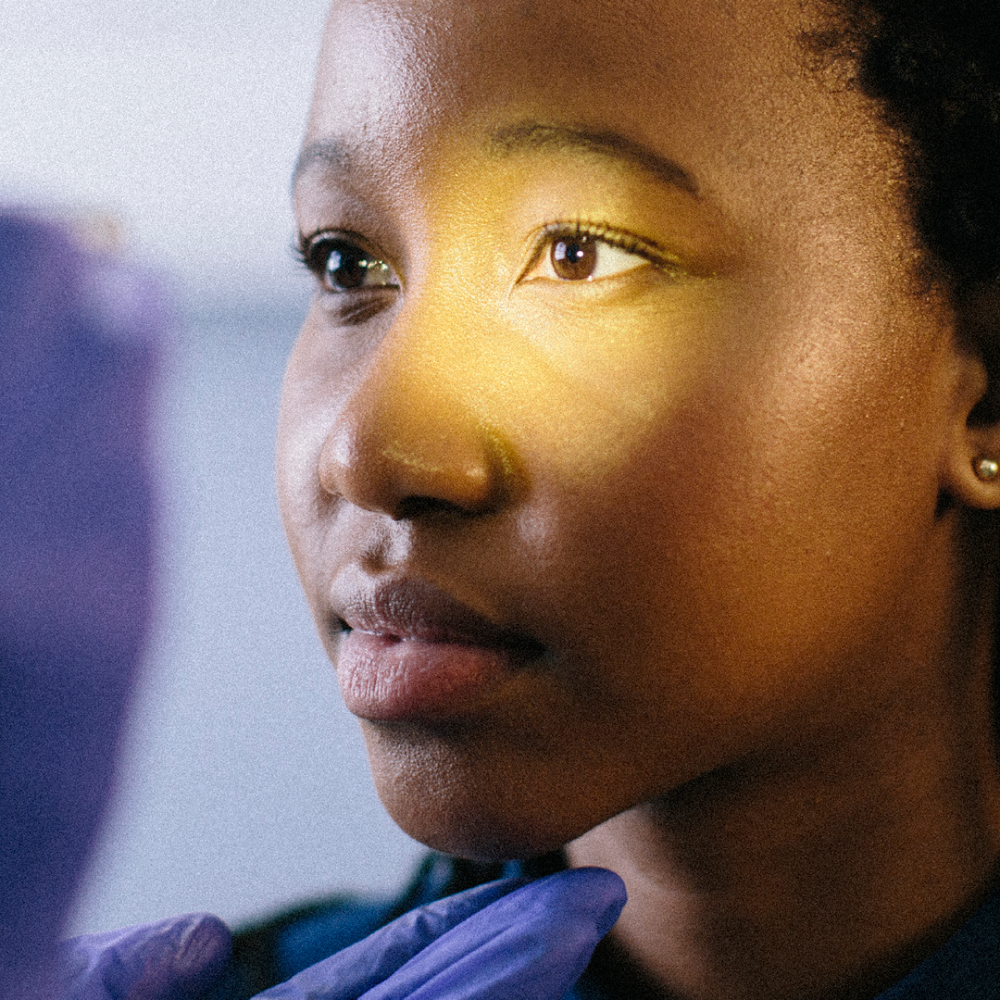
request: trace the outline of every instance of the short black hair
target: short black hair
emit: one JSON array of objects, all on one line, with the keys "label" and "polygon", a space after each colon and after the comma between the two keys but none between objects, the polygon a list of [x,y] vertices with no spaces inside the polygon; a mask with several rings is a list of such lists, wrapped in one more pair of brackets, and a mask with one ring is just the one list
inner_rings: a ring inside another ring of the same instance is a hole
[{"label": "short black hair", "polygon": [[934,270],[959,294],[1000,278],[1000,0],[824,0],[833,17],[833,28],[810,38],[822,48],[850,59],[854,85],[879,104],[885,120],[901,139],[908,162],[914,226]]}]

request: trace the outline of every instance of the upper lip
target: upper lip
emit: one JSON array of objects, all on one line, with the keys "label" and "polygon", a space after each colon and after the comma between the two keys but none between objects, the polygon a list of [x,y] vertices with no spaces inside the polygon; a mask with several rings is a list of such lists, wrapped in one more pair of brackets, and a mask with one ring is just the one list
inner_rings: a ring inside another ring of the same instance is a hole
[{"label": "upper lip", "polygon": [[542,644],[522,630],[498,624],[437,586],[419,578],[408,577],[374,581],[334,594],[333,610],[342,625],[353,630],[402,639],[416,639],[425,641],[513,649],[539,655],[543,650]]}]

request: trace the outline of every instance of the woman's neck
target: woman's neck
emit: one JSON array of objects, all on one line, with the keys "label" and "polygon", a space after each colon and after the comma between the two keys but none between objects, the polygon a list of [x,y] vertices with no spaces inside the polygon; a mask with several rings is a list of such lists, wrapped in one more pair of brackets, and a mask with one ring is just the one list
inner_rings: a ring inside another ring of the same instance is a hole
[{"label": "woman's neck", "polygon": [[926,713],[872,713],[867,725],[809,753],[737,764],[702,778],[657,801],[619,815],[571,844],[568,852],[572,865],[603,865],[619,872],[631,897],[605,951],[605,959],[634,968],[656,995],[687,1000],[857,1000],[874,997],[937,948],[977,905],[987,891],[1000,849],[1000,784],[993,752],[992,727],[982,692],[970,692]]}]

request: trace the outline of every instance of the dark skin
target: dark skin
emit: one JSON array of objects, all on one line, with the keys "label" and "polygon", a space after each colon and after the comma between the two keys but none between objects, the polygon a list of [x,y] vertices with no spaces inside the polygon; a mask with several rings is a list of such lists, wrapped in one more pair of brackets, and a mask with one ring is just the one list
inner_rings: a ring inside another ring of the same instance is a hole
[{"label": "dark skin", "polygon": [[[991,379],[967,333],[995,327],[991,298],[960,309],[942,284],[922,279],[898,146],[864,96],[810,70],[799,35],[814,25],[796,0],[617,3],[347,0],[332,9],[296,190],[296,212],[322,286],[288,365],[279,442],[279,489],[290,546],[332,660],[358,636],[340,630],[345,593],[383,579],[422,579],[532,642],[533,657],[487,687],[390,716],[355,702],[384,804],[408,833],[446,852],[491,858],[532,855],[566,844],[572,864],[604,864],[624,877],[631,897],[608,946],[618,975],[628,965],[655,995],[688,999],[872,997],[932,949],[983,895],[1000,849],[1000,793],[990,706],[994,523],[1000,483],[976,477],[974,459],[1000,453],[1000,430],[977,418]],[[346,285],[326,265],[334,236],[368,256]],[[576,272],[562,264],[572,239],[587,243]]]}]

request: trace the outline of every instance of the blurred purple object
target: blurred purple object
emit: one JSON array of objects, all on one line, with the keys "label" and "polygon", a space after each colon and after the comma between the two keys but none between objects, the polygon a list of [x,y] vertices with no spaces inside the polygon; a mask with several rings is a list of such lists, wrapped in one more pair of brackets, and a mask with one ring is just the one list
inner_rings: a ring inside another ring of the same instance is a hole
[{"label": "blurred purple object", "polygon": [[50,984],[53,952],[111,792],[116,749],[133,679],[146,637],[151,602],[154,506],[149,438],[149,412],[159,344],[169,318],[161,290],[149,276],[111,256],[84,248],[62,227],[21,216],[0,214],[0,651],[0,998],[57,996]]},{"label": "blurred purple object", "polygon": [[188,915],[102,934],[80,936],[63,943],[60,949],[66,976],[61,1000],[191,1000],[209,987],[222,971],[231,953],[230,931],[220,919],[206,913]]}]

